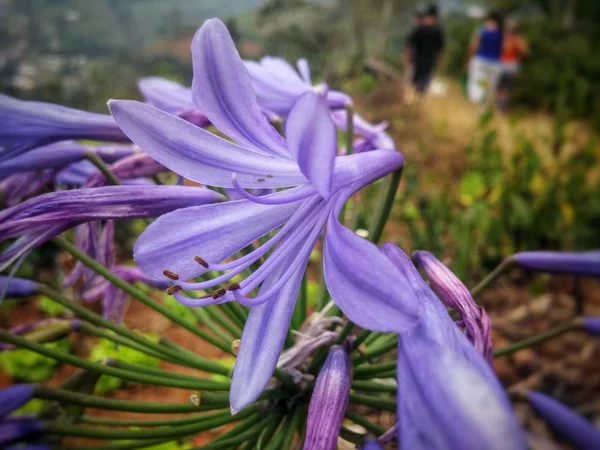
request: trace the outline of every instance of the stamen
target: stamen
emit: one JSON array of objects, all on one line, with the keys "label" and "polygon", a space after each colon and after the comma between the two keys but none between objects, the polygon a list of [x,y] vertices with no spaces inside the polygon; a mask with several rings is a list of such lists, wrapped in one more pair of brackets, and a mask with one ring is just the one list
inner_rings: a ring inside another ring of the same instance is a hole
[{"label": "stamen", "polygon": [[226,289],[222,288],[213,293],[212,296],[213,299],[217,299],[224,296],[226,293],[227,292]]},{"label": "stamen", "polygon": [[[237,175],[234,171],[232,174],[232,182],[233,186],[240,195],[246,199],[255,203],[270,205],[273,205],[290,203],[302,200],[318,194],[317,190],[310,185],[304,185],[288,189],[285,191],[279,192],[275,194],[259,197],[248,192],[241,186],[237,180]],[[265,182],[265,178],[260,178],[258,182]]]},{"label": "stamen", "polygon": [[239,283],[233,283],[229,285],[228,284],[227,289],[228,291],[232,291],[240,289],[241,287]]},{"label": "stamen", "polygon": [[166,269],[164,271],[163,269],[163,274],[168,278],[172,280],[177,280],[179,279],[179,275],[176,273]]},{"label": "stamen", "polygon": [[169,295],[173,295],[183,289],[181,286],[177,285],[173,285],[167,289],[167,294]]},{"label": "stamen", "polygon": [[202,258],[198,256],[195,256],[194,259],[196,262],[205,268],[209,269],[209,264]]}]

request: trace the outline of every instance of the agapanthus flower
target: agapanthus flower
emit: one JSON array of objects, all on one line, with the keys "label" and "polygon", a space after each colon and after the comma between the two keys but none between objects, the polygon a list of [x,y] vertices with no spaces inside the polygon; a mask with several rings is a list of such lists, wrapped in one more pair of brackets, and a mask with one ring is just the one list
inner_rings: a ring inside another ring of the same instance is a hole
[{"label": "agapanthus flower", "polygon": [[[375,125],[371,124],[359,115],[355,113],[353,115],[353,122],[354,132],[360,136],[354,139],[353,150],[356,153],[368,151],[375,149],[395,149],[396,147],[394,142],[390,135],[385,132],[388,126],[388,122],[382,122]],[[340,110],[332,111],[332,117],[337,128],[347,132],[348,118],[348,112],[344,109]]]},{"label": "agapanthus flower", "polygon": [[568,274],[586,276],[600,277],[600,250],[593,250],[584,252],[563,252],[541,251],[531,251],[518,253],[510,257],[522,267],[534,270],[553,273]]},{"label": "agapanthus flower", "polygon": [[600,316],[589,316],[581,318],[581,324],[584,329],[590,333],[600,336]]},{"label": "agapanthus flower", "polygon": [[[249,76],[225,26],[217,19],[205,23],[195,36],[192,46],[194,76],[192,88],[194,101],[218,130],[232,139],[234,143],[143,103],[128,101],[111,101],[109,105],[115,119],[126,134],[157,161],[185,178],[211,186],[237,189],[245,200],[185,209],[163,216],[149,226],[135,244],[135,261],[146,274],[158,280],[170,279],[174,284],[171,289],[178,301],[189,306],[201,306],[235,300],[252,308],[242,336],[231,387],[231,405],[234,412],[253,402],[266,386],[274,370],[285,339],[301,280],[312,249],[327,223],[325,262],[327,281],[334,299],[352,320],[356,316],[389,329],[412,326],[413,305],[406,301],[399,314],[393,300],[403,296],[402,285],[388,283],[385,268],[380,272],[362,252],[363,240],[338,222],[337,215],[347,198],[359,188],[403,166],[402,154],[392,150],[379,150],[336,158],[337,148],[336,133],[325,98],[314,92],[306,93],[296,102],[286,121],[286,140],[268,123],[257,102]],[[262,266],[241,282],[227,284],[228,280],[241,273],[270,251]],[[241,250],[274,230],[278,230],[264,244],[242,257],[224,262]],[[195,299],[184,296],[176,289],[197,290],[209,289],[224,285],[210,295]],[[209,270],[230,272],[204,282],[187,282]],[[254,188],[269,189],[290,188],[258,198],[245,190]],[[365,309],[382,311],[385,321],[371,313],[363,314]],[[258,288],[259,292],[253,299],[248,296]]]},{"label": "agapanthus flower", "polygon": [[490,366],[452,321],[445,308],[421,277],[408,256],[393,244],[384,244],[381,249],[410,285],[414,301],[420,305],[420,315],[417,326],[407,331],[400,332],[398,339],[398,364],[397,368],[398,400],[397,404],[398,440],[403,448],[416,449],[527,449],[523,434],[512,412],[511,406],[502,387]]},{"label": "agapanthus flower", "polygon": [[346,350],[340,346],[334,346],[330,350],[317,378],[311,399],[307,418],[306,437],[303,450],[336,450],[337,442],[341,425],[349,399],[351,383],[351,362]]},{"label": "agapanthus flower", "polygon": [[360,445],[360,450],[382,450],[382,446],[374,439],[366,439],[365,442]]},{"label": "agapanthus flower", "polygon": [[31,436],[41,432],[42,428],[40,423],[35,417],[29,416],[10,417],[9,414],[22,406],[32,398],[33,394],[33,385],[27,384],[18,384],[0,390],[0,447],[4,448],[10,444],[16,443],[20,440]]},{"label": "agapanthus flower", "polygon": [[312,86],[310,68],[306,59],[298,59],[296,71],[284,58],[265,56],[259,62],[251,61],[243,61],[250,75],[251,80],[259,105],[268,116],[276,115],[281,118],[287,118],[298,98],[308,92],[325,92],[328,107],[335,110],[343,108],[353,102],[349,96],[339,91],[328,90],[326,85]]},{"label": "agapanthus flower", "polygon": [[66,230],[85,222],[101,220],[155,217],[177,209],[225,200],[220,194],[204,188],[177,186],[108,186],[100,188],[92,188],[53,192],[35,197],[13,207],[0,211],[0,243],[16,237],[15,242],[0,255],[0,270],[2,270],[27,252]]},{"label": "agapanthus flower", "polygon": [[414,253],[414,258],[418,266],[425,271],[433,289],[441,300],[448,306],[458,312],[462,319],[458,325],[465,328],[467,336],[478,352],[492,364],[493,360],[493,349],[491,339],[491,320],[485,310],[476,304],[468,289],[457,276],[431,253],[427,251],[418,251]]},{"label": "agapanthus flower", "polygon": [[7,298],[19,298],[32,296],[38,292],[39,284],[31,280],[16,277],[0,276],[0,296]]},{"label": "agapanthus flower", "polygon": [[533,408],[545,421],[549,423],[554,430],[561,435],[571,443],[578,449],[587,450],[595,450],[600,448],[600,430],[577,413],[556,400],[540,392],[532,391],[527,394],[529,402]]}]

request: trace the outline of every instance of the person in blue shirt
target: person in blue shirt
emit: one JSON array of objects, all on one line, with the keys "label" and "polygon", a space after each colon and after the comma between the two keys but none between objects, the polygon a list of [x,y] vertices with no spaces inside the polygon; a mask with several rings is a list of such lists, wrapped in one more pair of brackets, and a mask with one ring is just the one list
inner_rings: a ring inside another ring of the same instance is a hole
[{"label": "person in blue shirt", "polygon": [[486,18],[483,25],[480,29],[474,36],[469,47],[469,59],[468,63],[469,71],[468,75],[467,92],[469,99],[475,103],[483,103],[492,104],[495,100],[495,95],[502,70],[501,58],[504,38],[503,21],[502,15],[496,12],[492,12]]}]

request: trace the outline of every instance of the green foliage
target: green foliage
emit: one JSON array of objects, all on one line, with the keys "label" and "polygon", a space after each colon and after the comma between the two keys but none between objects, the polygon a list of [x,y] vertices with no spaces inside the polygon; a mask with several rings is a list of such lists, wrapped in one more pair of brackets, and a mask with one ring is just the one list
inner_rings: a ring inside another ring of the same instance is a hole
[{"label": "green foliage", "polygon": [[[118,359],[129,363],[152,368],[157,368],[160,363],[160,359],[154,357],[125,346],[118,346],[113,342],[102,337],[92,349],[88,359],[93,361],[104,360],[110,358]],[[111,392],[121,387],[123,380],[119,378],[103,375],[96,385],[96,392],[101,393]],[[153,342],[158,342],[158,336],[151,334],[142,335]]]},{"label": "green foliage", "polygon": [[70,311],[58,303],[44,296],[40,295],[37,306],[43,312],[47,315],[51,317],[56,317],[63,316]]},{"label": "green foliage", "polygon": [[[0,353],[0,365],[9,376],[18,380],[26,382],[39,382],[47,379],[52,376],[54,370],[59,363],[55,360],[25,349],[15,349]],[[47,347],[65,352],[69,352],[71,346],[67,338],[56,342],[44,344]]]}]

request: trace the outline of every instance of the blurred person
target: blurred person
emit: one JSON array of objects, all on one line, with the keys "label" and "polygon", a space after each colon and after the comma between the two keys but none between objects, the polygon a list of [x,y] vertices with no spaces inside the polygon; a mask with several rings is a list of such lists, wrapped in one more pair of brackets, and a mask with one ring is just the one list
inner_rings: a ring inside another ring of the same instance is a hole
[{"label": "blurred person", "polygon": [[438,65],[440,57],[444,49],[445,43],[445,39],[443,31],[439,25],[438,20],[438,8],[432,5],[425,13],[419,22],[408,37],[405,56],[408,66],[412,68],[412,84],[420,94],[425,94],[433,76],[435,69]]},{"label": "blurred person", "polygon": [[527,42],[520,33],[517,21],[514,20],[507,23],[505,30],[502,52],[501,57],[502,72],[500,77],[497,95],[497,106],[503,111],[507,109],[509,95],[515,79],[520,71],[522,60],[528,55],[529,51]]},{"label": "blurred person", "polygon": [[491,12],[486,18],[481,28],[474,35],[469,46],[468,57],[468,70],[467,93],[469,100],[475,103],[480,103],[485,102],[489,104],[494,101],[500,76],[502,72],[501,57],[503,45],[503,18],[501,14],[497,12]]}]

